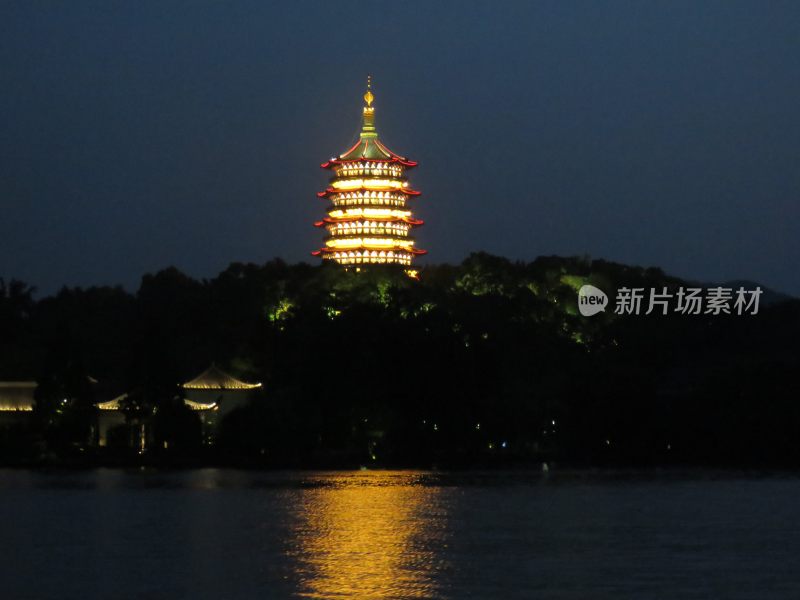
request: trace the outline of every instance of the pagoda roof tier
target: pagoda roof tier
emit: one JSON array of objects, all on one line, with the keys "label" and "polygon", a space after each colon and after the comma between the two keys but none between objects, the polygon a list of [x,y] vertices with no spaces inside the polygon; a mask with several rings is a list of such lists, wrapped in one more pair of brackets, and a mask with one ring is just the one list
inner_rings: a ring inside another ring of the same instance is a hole
[{"label": "pagoda roof tier", "polygon": [[412,168],[418,165],[418,162],[403,157],[393,152],[377,139],[373,138],[365,138],[359,140],[355,145],[337,158],[333,158],[321,164],[321,168],[330,169],[338,165],[349,163],[367,162],[398,163],[408,168]]},{"label": "pagoda roof tier", "polygon": [[355,246],[357,247],[345,248],[332,248],[324,247],[310,253],[314,256],[319,256],[323,254],[327,254],[339,252],[344,252],[359,251],[357,252],[368,251],[393,252],[396,254],[401,253],[405,253],[417,255],[422,255],[427,254],[426,250],[398,246],[390,247],[373,248],[364,246]]},{"label": "pagoda roof tier", "polygon": [[346,216],[341,218],[336,218],[326,217],[321,220],[314,223],[314,226],[320,227],[326,224],[332,224],[348,222],[355,222],[364,220],[384,223],[403,222],[413,226],[420,226],[424,224],[424,221],[408,217],[398,217],[394,216],[384,217],[347,216]]},{"label": "pagoda roof tier", "polygon": [[[386,205],[374,204],[362,204],[364,205],[352,206],[343,206],[330,205],[326,208],[326,212],[333,218],[349,219],[352,218],[367,218],[372,219],[372,216],[365,215],[359,216],[354,213],[346,214],[344,211],[356,209],[363,209],[366,211],[382,211],[387,209]],[[409,206],[403,206],[401,207],[392,207],[396,213],[408,213],[409,219],[412,212]],[[331,213],[341,213],[345,213],[341,218]],[[376,217],[374,218],[378,219],[381,217]]]},{"label": "pagoda roof tier", "polygon": [[317,196],[321,198],[326,198],[335,193],[346,193],[360,191],[376,191],[395,192],[399,192],[409,196],[417,196],[421,195],[421,192],[416,190],[405,188],[399,188],[388,190],[374,190],[365,186],[343,190],[339,190],[332,188],[328,188],[321,192],[317,192]]},{"label": "pagoda roof tier", "polygon": [[339,157],[340,161],[365,160],[382,160],[400,163],[410,167],[416,166],[417,163],[393,152],[377,138],[364,137],[358,141],[355,145]]},{"label": "pagoda roof tier", "polygon": [[327,208],[328,218],[361,218],[368,219],[393,216],[405,218],[412,218],[412,211],[406,207],[400,208],[389,208],[370,205],[365,206],[349,207],[344,208],[333,206]]},{"label": "pagoda roof tier", "polygon": [[213,364],[211,367],[195,378],[180,385],[184,389],[207,390],[238,390],[253,389],[261,387],[262,383],[247,383],[239,380],[218,368]]},{"label": "pagoda roof tier", "polygon": [[217,402],[211,402],[207,403],[199,402],[188,399],[184,399],[184,404],[189,408],[194,411],[203,411],[218,410],[219,406]]},{"label": "pagoda roof tier", "polygon": [[[323,238],[323,243],[347,250],[357,247],[363,247],[375,250],[391,249],[395,246],[403,248],[411,248],[415,240],[407,235],[397,235],[390,233],[379,234],[359,233],[334,233]],[[350,246],[339,246],[338,242],[346,242],[344,241],[361,241],[361,243]],[[390,246],[375,242],[379,239],[381,242],[394,241],[394,246]],[[361,240],[372,240],[366,242]],[[337,242],[336,244],[331,244],[331,242]]]},{"label": "pagoda roof tier", "polygon": [[99,402],[95,403],[95,405],[99,410],[104,411],[118,411],[122,409],[122,402],[127,399],[128,395],[129,394],[125,393],[107,401]]}]

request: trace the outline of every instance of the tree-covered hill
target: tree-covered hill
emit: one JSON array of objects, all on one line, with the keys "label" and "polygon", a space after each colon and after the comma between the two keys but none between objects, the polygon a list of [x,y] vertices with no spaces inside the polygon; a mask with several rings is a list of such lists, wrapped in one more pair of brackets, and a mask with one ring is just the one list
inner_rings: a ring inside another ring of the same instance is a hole
[{"label": "tree-covered hill", "polygon": [[[126,391],[152,409],[169,406],[179,382],[188,380],[213,362],[244,378],[265,383],[250,405],[227,418],[214,457],[243,457],[274,465],[379,464],[386,465],[482,465],[558,461],[577,464],[800,464],[800,353],[795,342],[800,331],[800,301],[789,300],[761,306],[757,315],[614,314],[614,291],[624,287],[674,291],[689,284],[660,271],[583,258],[542,257],[528,264],[480,253],[469,256],[461,265],[427,265],[418,281],[388,267],[346,272],[335,265],[233,264],[213,279],[197,281],[172,268],[144,277],[135,295],[116,287],[66,288],[54,296],[36,300],[30,287],[15,281],[0,286],[0,380],[39,380],[39,412],[46,411],[46,395],[70,396],[68,409],[88,411],[100,395]],[[173,453],[200,453],[190,434],[170,430],[187,426],[186,419],[165,420],[158,430]],[[577,290],[586,283],[608,292],[611,306],[589,318],[579,314]],[[43,440],[58,451],[65,435],[49,436],[41,419]],[[88,390],[81,384],[88,376],[99,382]]]}]

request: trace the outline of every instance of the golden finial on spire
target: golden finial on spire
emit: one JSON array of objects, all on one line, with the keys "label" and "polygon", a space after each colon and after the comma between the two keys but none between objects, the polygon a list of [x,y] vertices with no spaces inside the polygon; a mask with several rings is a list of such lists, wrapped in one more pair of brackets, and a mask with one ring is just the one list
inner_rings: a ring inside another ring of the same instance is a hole
[{"label": "golden finial on spire", "polygon": [[368,75],[367,82],[367,90],[363,97],[367,105],[367,107],[371,107],[371,105],[374,99],[374,96],[371,91],[371,75]]}]

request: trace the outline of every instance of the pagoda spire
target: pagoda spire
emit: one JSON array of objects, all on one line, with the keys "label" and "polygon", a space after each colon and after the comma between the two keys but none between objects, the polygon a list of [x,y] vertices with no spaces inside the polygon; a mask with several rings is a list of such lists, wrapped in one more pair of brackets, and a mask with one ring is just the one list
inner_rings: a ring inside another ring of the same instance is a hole
[{"label": "pagoda spire", "polygon": [[368,75],[367,80],[367,88],[363,98],[365,102],[365,106],[363,107],[362,128],[360,135],[361,139],[377,138],[377,133],[374,122],[374,113],[375,109],[372,105],[374,98],[371,88],[371,75]]}]

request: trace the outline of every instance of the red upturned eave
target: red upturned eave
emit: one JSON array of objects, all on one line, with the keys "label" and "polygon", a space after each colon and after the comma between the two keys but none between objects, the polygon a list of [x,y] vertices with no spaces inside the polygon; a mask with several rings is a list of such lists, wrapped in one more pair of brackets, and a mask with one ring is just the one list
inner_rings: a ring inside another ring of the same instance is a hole
[{"label": "red upturned eave", "polygon": [[384,163],[399,163],[408,168],[412,168],[418,166],[418,162],[402,158],[403,157],[395,157],[388,159],[361,158],[344,160],[338,159],[332,159],[320,165],[321,168],[328,169],[333,168],[335,165],[351,163],[367,162]]},{"label": "red upturned eave", "polygon": [[[336,190],[332,188],[328,188],[321,192],[317,192],[317,196],[320,198],[326,198],[333,193],[344,193],[360,191],[376,191],[362,187],[360,188],[356,188],[345,190]],[[394,190],[386,190],[384,191],[396,192],[400,192],[409,196],[420,196],[421,192],[416,190],[403,188],[401,188]],[[369,201],[369,198],[364,199]]]},{"label": "red upturned eave", "polygon": [[[332,253],[339,251],[342,252],[361,250],[378,251],[378,249],[373,249],[361,247],[357,247],[344,249],[337,249],[324,247],[310,253],[315,256]],[[427,250],[415,249],[411,249],[399,247],[391,247],[389,248],[381,248],[380,251],[406,252],[417,255],[422,255],[427,254]]]},{"label": "red upturned eave", "polygon": [[[411,168],[419,164],[393,152],[381,142],[377,139],[371,140],[358,139],[353,146],[336,158],[321,164],[321,168],[330,168],[337,164],[360,162],[378,162],[389,163],[394,162],[402,164],[407,167]],[[355,151],[363,142],[367,147],[371,141],[383,154],[387,155],[386,159],[361,157],[349,159],[340,158],[346,156]]]},{"label": "red upturned eave", "polygon": [[424,224],[424,220],[414,219],[407,217],[385,217],[387,218],[377,217],[354,216],[335,219],[326,216],[322,221],[318,221],[314,223],[314,227],[321,227],[326,224],[330,224],[366,220],[380,222],[384,223],[389,222],[404,222],[414,226],[420,226]]}]

